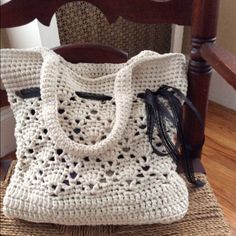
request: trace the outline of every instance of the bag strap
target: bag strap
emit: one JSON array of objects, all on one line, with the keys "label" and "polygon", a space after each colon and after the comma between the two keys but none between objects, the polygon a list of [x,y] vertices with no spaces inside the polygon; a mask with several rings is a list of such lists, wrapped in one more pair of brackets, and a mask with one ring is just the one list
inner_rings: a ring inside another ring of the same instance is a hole
[{"label": "bag strap", "polygon": [[106,138],[97,143],[90,145],[81,144],[74,141],[69,138],[61,127],[58,116],[58,102],[57,79],[65,67],[63,63],[63,58],[51,51],[47,51],[42,53],[44,59],[41,71],[40,89],[42,100],[42,111],[45,123],[51,137],[58,147],[63,147],[64,152],[83,156],[86,155],[95,155],[103,153],[114,145],[114,143],[121,139],[122,135],[126,128],[131,111],[133,94],[132,87],[132,66],[126,66],[117,73],[114,86],[114,97],[116,105],[115,120],[113,128]]},{"label": "bag strap", "polygon": [[[132,80],[132,76],[134,68],[139,65],[171,56],[165,55],[160,55],[156,53],[148,51],[144,51],[131,59],[126,63],[123,66],[119,71],[114,74],[115,78],[114,89],[114,95],[116,106],[114,126],[106,138],[97,143],[90,145],[86,145],[78,143],[70,139],[63,130],[58,119],[57,106],[57,80],[60,76],[60,75],[67,66],[68,62],[62,57],[51,50],[42,47],[41,53],[43,58],[43,62],[41,70],[40,88],[42,100],[42,111],[45,123],[50,134],[56,145],[61,146],[65,152],[82,156],[87,155],[97,155],[103,153],[107,150],[112,148],[115,142],[118,142],[121,138],[127,126],[131,111],[133,95]],[[69,69],[73,76],[79,76],[74,72]]]}]

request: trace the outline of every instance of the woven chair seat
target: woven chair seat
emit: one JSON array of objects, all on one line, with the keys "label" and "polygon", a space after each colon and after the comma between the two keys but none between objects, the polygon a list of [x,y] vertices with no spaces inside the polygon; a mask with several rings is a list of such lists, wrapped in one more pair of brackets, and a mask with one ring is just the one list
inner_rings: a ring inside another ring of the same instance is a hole
[{"label": "woven chair seat", "polygon": [[[9,219],[4,216],[1,211],[0,216],[0,235],[5,236],[43,236],[47,235],[54,236],[61,236],[59,235],[68,236],[155,236],[199,236],[203,235],[212,236],[230,236],[230,230],[224,219],[223,215],[205,175],[203,174],[198,174],[199,178],[206,182],[206,185],[200,189],[196,189],[189,184],[188,186],[190,195],[190,204],[188,212],[184,219],[179,222],[167,225],[160,225],[156,224],[150,225],[128,226],[68,226],[48,224],[38,224],[21,220]],[[14,170],[15,160],[9,169],[6,179],[0,183],[0,190],[1,208],[2,210],[2,202],[6,187]]]}]

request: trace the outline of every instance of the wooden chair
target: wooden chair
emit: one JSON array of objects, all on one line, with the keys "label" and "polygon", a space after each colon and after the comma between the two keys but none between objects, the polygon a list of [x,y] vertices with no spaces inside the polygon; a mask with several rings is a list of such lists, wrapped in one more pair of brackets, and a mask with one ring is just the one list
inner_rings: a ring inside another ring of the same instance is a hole
[{"label": "wooden chair", "polygon": [[[220,0],[85,0],[100,9],[104,14],[109,22],[112,23],[120,16],[128,20],[140,23],[152,24],[163,23],[167,23],[183,25],[192,27],[191,42],[191,51],[188,69],[188,96],[197,108],[205,122],[207,110],[209,86],[212,70],[213,68],[222,75],[223,79],[236,89],[236,58],[231,54],[215,44],[216,39],[217,23]],[[37,19],[43,24],[48,26],[55,11],[64,4],[73,0],[13,0],[1,6],[1,28],[20,26]],[[119,63],[127,61],[127,54],[120,50],[112,48],[108,46],[85,44],[74,44],[72,45],[63,45],[53,49],[59,54],[69,61],[74,63],[81,62],[87,62],[102,63],[106,62]],[[204,142],[204,130],[200,129],[198,121],[187,107],[185,113],[185,133],[189,141],[193,146],[192,157],[195,161],[195,171],[200,172],[205,172],[200,161],[202,145]],[[7,105],[7,100],[4,91],[1,90],[1,106]],[[104,231],[104,235],[110,235]],[[148,225],[146,229],[148,232]],[[141,233],[139,235],[146,235]]]}]

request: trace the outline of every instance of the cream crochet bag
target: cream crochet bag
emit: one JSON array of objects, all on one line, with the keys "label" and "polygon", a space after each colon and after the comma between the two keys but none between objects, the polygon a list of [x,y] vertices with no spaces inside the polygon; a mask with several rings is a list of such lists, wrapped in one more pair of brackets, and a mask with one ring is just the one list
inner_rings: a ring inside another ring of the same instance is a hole
[{"label": "cream crochet bag", "polygon": [[[185,215],[188,208],[188,193],[185,182],[176,172],[176,165],[170,155],[157,155],[153,150],[153,146],[157,145],[159,152],[165,152],[165,148],[160,141],[157,131],[153,131],[152,143],[148,138],[147,131],[147,118],[144,100],[137,95],[144,92],[148,88],[155,92],[163,84],[177,88],[185,94],[187,89],[186,70],[186,64],[184,56],[180,54],[168,54],[160,55],[151,51],[144,51],[123,64],[91,64],[83,63],[73,64],[68,62],[52,51],[44,48],[20,50],[6,49],[1,51],[1,74],[16,121],[15,133],[17,144],[17,164],[4,198],[3,210],[5,215],[11,218],[18,218],[35,222],[46,222],[70,225],[131,224],[169,223],[180,220]],[[172,137],[176,134],[169,126],[168,131]]]}]

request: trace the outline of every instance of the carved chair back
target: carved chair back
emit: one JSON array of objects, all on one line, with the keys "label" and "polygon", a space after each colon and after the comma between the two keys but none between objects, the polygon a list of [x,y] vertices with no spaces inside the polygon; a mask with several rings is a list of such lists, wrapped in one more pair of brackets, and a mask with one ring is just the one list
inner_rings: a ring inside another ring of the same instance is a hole
[{"label": "carved chair back", "polygon": [[[200,112],[204,121],[206,116],[208,97],[209,85],[212,67],[202,58],[200,50],[203,43],[214,43],[216,38],[218,12],[219,6],[219,0],[85,0],[94,5],[101,10],[106,17],[109,23],[115,22],[119,16],[134,22],[150,24],[167,23],[192,26],[190,60],[188,68],[188,96]],[[13,0],[1,6],[1,28],[20,26],[28,23],[37,18],[43,25],[49,25],[53,15],[60,6],[73,0]],[[98,45],[75,44],[73,45],[66,45],[53,49],[67,60],[71,62],[89,62],[102,63],[107,62],[118,63],[127,61],[127,53],[110,47]],[[188,137],[189,143],[195,147],[192,153],[192,158],[200,157],[201,151],[201,145],[204,141],[204,130],[200,129],[199,123],[189,109],[185,109],[185,135]]]}]

